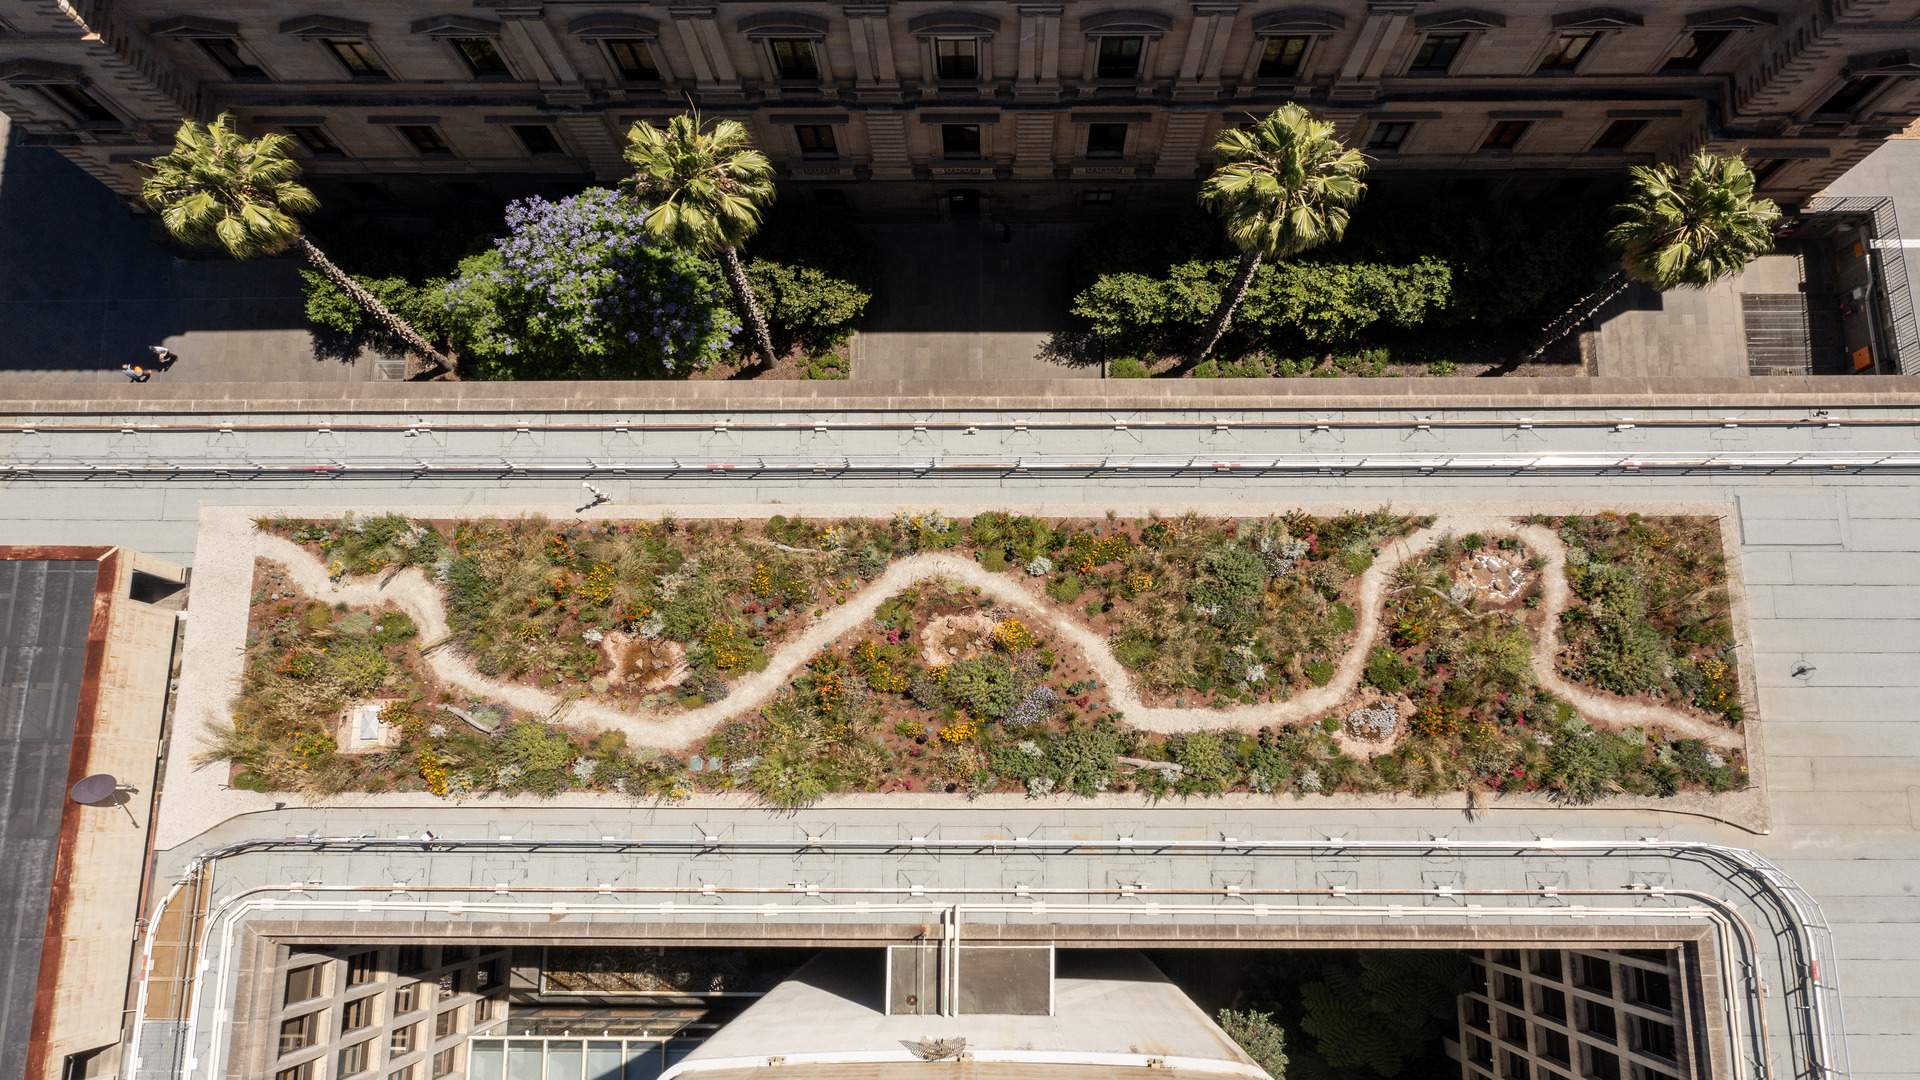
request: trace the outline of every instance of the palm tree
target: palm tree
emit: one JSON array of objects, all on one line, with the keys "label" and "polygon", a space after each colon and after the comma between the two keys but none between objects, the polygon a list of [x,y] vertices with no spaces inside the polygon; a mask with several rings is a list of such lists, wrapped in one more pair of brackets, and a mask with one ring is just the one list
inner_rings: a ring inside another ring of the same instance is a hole
[{"label": "palm tree", "polygon": [[1189,366],[1206,358],[1221,341],[1262,260],[1284,258],[1341,239],[1348,224],[1350,208],[1365,194],[1365,156],[1341,143],[1331,122],[1316,120],[1306,108],[1289,102],[1248,129],[1224,130],[1213,148],[1220,164],[1202,186],[1200,202],[1222,216],[1228,236],[1242,252],[1237,273],[1214,314],[1204,346],[1189,360]]},{"label": "palm tree", "polygon": [[637,121],[630,130],[624,156],[636,169],[629,182],[636,197],[648,207],[645,226],[651,234],[684,247],[713,253],[719,260],[764,366],[775,365],[776,357],[768,325],[739,258],[738,248],[759,229],[764,208],[774,200],[773,169],[765,155],[753,147],[747,128],[737,120],[723,119],[703,127],[697,111],[672,117],[665,129]]},{"label": "palm tree", "polygon": [[295,245],[314,266],[395,337],[447,371],[453,364],[417,331],[342,270],[305,236],[296,217],[319,208],[318,199],[299,181],[300,167],[290,154],[288,138],[273,133],[249,140],[233,129],[229,114],[223,113],[205,127],[188,118],[176,132],[173,149],[149,163],[150,174],[143,181],[142,196],[172,236],[188,244],[222,247],[238,260],[273,255]]},{"label": "palm tree", "polygon": [[1662,291],[1674,288],[1705,288],[1774,248],[1774,229],[1782,213],[1775,201],[1755,196],[1756,177],[1740,156],[1720,156],[1703,149],[1693,153],[1684,170],[1667,163],[1631,168],[1632,195],[1614,209],[1621,219],[1608,231],[1607,241],[1621,252],[1621,269],[1547,327],[1543,340],[1523,360],[1535,360],[1563,336],[1588,320],[1636,280]]}]

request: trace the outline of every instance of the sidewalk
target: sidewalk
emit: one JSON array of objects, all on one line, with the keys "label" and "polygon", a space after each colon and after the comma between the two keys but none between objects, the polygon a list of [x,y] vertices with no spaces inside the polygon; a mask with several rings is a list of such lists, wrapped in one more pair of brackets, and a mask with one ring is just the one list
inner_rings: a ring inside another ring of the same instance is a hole
[{"label": "sidewalk", "polygon": [[0,115],[0,327],[0,378],[16,384],[24,378],[56,374],[63,383],[76,377],[98,382],[124,381],[120,364],[152,362],[145,346],[164,343],[181,357],[172,370],[154,377],[169,383],[252,382],[359,383],[375,378],[374,363],[319,358],[303,313],[296,257],[240,263],[214,252],[187,258],[164,242],[154,219],[133,214],[119,198],[49,149],[11,144],[6,117]]}]

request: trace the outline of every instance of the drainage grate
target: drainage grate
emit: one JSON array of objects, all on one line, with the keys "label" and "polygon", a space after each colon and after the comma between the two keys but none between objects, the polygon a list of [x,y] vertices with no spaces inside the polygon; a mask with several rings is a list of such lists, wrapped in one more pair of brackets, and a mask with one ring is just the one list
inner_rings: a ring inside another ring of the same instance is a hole
[{"label": "drainage grate", "polygon": [[1812,347],[1807,302],[1803,294],[1745,294],[1741,295],[1749,370],[1751,375],[1799,375],[1811,373]]},{"label": "drainage grate", "polygon": [[404,381],[408,374],[408,360],[403,357],[383,357],[375,360],[375,376],[377,380],[392,381]]}]

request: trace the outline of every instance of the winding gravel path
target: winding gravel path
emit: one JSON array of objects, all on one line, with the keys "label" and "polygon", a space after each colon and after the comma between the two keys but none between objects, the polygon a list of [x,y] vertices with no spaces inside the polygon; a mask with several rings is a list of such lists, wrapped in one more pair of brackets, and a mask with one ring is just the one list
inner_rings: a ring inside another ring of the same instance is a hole
[{"label": "winding gravel path", "polygon": [[443,682],[558,722],[623,731],[633,744],[677,749],[695,741],[725,721],[769,702],[814,655],[867,622],[887,599],[922,581],[947,580],[973,587],[996,602],[1025,611],[1080,651],[1130,725],[1161,733],[1298,723],[1331,711],[1353,692],[1379,635],[1384,594],[1399,566],[1427,552],[1445,534],[1513,535],[1542,560],[1544,630],[1535,644],[1530,663],[1538,684],[1569,702],[1595,726],[1659,728],[1731,748],[1743,744],[1738,732],[1675,709],[1614,696],[1570,684],[1557,673],[1558,623],[1572,596],[1565,574],[1565,548],[1557,535],[1546,527],[1517,525],[1506,518],[1453,515],[1388,545],[1360,579],[1353,605],[1359,618],[1353,642],[1329,682],[1280,702],[1222,708],[1148,706],[1139,699],[1128,672],[1116,660],[1104,638],[1060,613],[1022,580],[986,570],[971,560],[953,554],[925,553],[897,561],[846,603],[826,611],[772,655],[766,668],[735,681],[727,698],[691,710],[671,712],[616,708],[587,698],[562,696],[533,687],[497,680],[476,671],[451,642],[441,590],[417,568],[384,577],[330,581],[321,562],[295,543],[257,532],[255,554],[283,566],[297,587],[314,598],[357,606],[394,604],[418,623],[430,667]]}]

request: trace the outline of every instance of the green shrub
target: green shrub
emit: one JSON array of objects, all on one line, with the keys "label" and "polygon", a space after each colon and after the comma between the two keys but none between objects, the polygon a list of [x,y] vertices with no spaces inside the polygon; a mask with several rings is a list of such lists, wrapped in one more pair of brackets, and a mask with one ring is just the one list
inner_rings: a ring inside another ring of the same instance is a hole
[{"label": "green shrub", "polygon": [[1227,789],[1236,779],[1235,766],[1220,735],[1212,732],[1196,732],[1174,738],[1169,744],[1170,759],[1182,767],[1183,771],[1177,786],[1184,793],[1218,793]]},{"label": "green shrub", "polygon": [[813,266],[788,263],[766,258],[754,258],[747,263],[746,272],[773,330],[777,349],[797,346],[815,357],[843,343],[851,336],[853,324],[865,310],[872,296],[858,285]]},{"label": "green shrub", "polygon": [[1330,661],[1323,658],[1317,658],[1306,662],[1303,666],[1303,672],[1309,680],[1317,687],[1325,686],[1331,681],[1336,672],[1336,666]]},{"label": "green shrub", "polygon": [[1071,603],[1083,593],[1085,586],[1084,582],[1078,573],[1070,571],[1051,580],[1046,587],[1047,595],[1058,602]]},{"label": "green shrub", "polygon": [[1378,647],[1370,654],[1364,673],[1364,681],[1388,694],[1397,694],[1413,684],[1419,679],[1420,671],[1416,666],[1402,659],[1395,650],[1385,647]]},{"label": "green shrub", "polygon": [[1223,1009],[1218,1014],[1218,1021],[1222,1029],[1273,1080],[1285,1080],[1288,1059],[1285,1049],[1285,1032],[1274,1019],[1272,1013]]},{"label": "green shrub", "polygon": [[1087,727],[1077,727],[1050,737],[1046,747],[1051,776],[1056,780],[1057,789],[1091,797],[1105,790],[1112,781],[1117,757],[1124,752],[1126,744],[1122,735],[1111,724],[1102,723]]},{"label": "green shrub", "polygon": [[1265,565],[1258,555],[1242,546],[1230,542],[1215,545],[1200,556],[1195,565],[1196,576],[1189,590],[1189,599],[1193,604],[1208,611],[1208,617],[1217,624],[1230,625],[1248,620],[1255,615],[1267,578]]},{"label": "green shrub", "polygon": [[1646,598],[1638,578],[1626,567],[1608,564],[1593,566],[1577,578],[1576,587],[1589,606],[1583,612],[1589,633],[1581,636],[1582,657],[1578,674],[1584,681],[1616,693],[1627,694],[1660,688],[1674,659],[1659,631],[1648,622]]},{"label": "green shrub", "polygon": [[1150,378],[1152,373],[1146,362],[1134,357],[1120,357],[1109,362],[1107,373],[1108,378],[1127,379],[1141,379]]},{"label": "green shrub", "polygon": [[[398,343],[342,289],[320,272],[304,268],[299,271],[303,287],[305,316],[313,328],[349,339],[365,338],[394,348]],[[353,274],[352,278],[388,308],[431,341],[446,337],[449,323],[448,314],[439,296],[440,280],[416,285],[399,276],[375,277]]]},{"label": "green shrub", "polygon": [[1001,719],[1017,705],[1025,689],[1022,682],[1006,662],[997,656],[990,655],[956,662],[949,666],[941,687],[946,699],[963,706],[977,716],[989,719]]},{"label": "green shrub", "polygon": [[817,381],[831,381],[848,379],[850,372],[850,362],[848,357],[836,351],[828,351],[809,357],[804,373],[806,379]]}]

